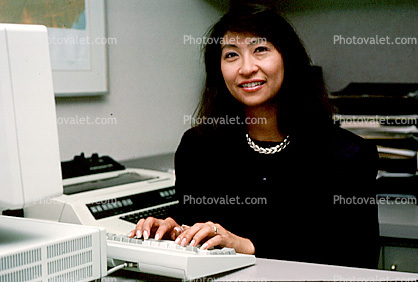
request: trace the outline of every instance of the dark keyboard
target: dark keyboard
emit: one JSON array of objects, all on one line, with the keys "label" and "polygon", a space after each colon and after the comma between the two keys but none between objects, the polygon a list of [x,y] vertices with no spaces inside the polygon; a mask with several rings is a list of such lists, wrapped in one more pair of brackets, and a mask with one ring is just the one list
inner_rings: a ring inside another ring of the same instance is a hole
[{"label": "dark keyboard", "polygon": [[120,219],[136,224],[142,218],[153,217],[163,219],[169,216],[176,205],[168,205],[170,206],[165,206],[144,211],[131,214],[123,216],[120,217]]}]

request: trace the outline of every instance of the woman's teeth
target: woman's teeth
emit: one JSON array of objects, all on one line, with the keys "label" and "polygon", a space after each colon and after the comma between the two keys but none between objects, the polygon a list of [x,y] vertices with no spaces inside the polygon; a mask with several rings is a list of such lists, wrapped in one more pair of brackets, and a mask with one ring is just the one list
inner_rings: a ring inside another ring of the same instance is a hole
[{"label": "woman's teeth", "polygon": [[264,83],[262,82],[253,82],[251,83],[246,83],[241,85],[242,88],[249,88],[258,86]]}]

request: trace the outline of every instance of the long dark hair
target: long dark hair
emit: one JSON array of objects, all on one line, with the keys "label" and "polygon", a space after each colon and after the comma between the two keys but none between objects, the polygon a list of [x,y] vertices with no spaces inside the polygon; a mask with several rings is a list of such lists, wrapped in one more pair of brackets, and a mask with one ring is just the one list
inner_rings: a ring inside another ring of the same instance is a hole
[{"label": "long dark hair", "polygon": [[[284,134],[292,134],[302,127],[306,127],[307,123],[319,126],[329,124],[332,119],[332,108],[329,103],[321,72],[314,71],[311,61],[301,41],[291,25],[275,11],[262,5],[249,5],[235,6],[216,23],[208,32],[207,43],[204,47],[204,57],[206,72],[206,80],[201,101],[195,112],[196,118],[224,118],[228,116],[238,116],[243,117],[243,107],[230,93],[225,84],[221,70],[221,39],[228,32],[250,34],[270,41],[281,54],[284,64],[284,80],[281,88],[275,98],[277,102],[279,130]],[[216,125],[212,124],[201,128],[217,129]]]}]

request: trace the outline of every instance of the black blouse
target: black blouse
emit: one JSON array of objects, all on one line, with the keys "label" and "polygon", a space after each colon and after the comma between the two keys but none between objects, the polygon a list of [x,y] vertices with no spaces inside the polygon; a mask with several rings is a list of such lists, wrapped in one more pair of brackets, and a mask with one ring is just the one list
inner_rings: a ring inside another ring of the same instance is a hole
[{"label": "black blouse", "polygon": [[[296,136],[291,136],[289,145],[281,152],[271,155],[260,154],[249,147],[243,130],[239,128],[227,128],[214,131],[201,132],[195,128],[187,131],[184,135],[175,155],[176,191],[180,201],[179,210],[172,216],[178,223],[191,225],[197,222],[214,221],[235,234],[250,239],[254,244],[257,257],[359,267],[376,268],[378,257],[378,238],[379,234],[375,187],[377,153],[376,147],[360,137],[337,127],[332,126],[326,130],[316,131],[312,130]],[[276,144],[254,141],[259,145],[268,147]]]}]

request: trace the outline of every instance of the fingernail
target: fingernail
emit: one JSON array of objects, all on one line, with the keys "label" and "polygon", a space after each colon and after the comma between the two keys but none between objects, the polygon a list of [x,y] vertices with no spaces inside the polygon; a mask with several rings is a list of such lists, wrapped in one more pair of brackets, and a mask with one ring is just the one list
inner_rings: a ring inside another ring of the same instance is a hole
[{"label": "fingernail", "polygon": [[191,246],[194,246],[196,241],[193,239],[190,243]]},{"label": "fingernail", "polygon": [[174,230],[179,233],[182,231],[180,227],[175,227]]},{"label": "fingernail", "polygon": [[137,238],[141,238],[141,234],[140,230],[137,230],[136,235]]},{"label": "fingernail", "polygon": [[177,244],[179,243],[180,239],[180,237],[176,238],[176,239],[174,243]]},{"label": "fingernail", "polygon": [[148,238],[148,233],[145,229],[143,232],[144,239],[147,240]]},{"label": "fingernail", "polygon": [[181,241],[181,246],[185,246],[186,244],[186,240],[187,242],[186,238],[183,238],[182,243]]},{"label": "fingernail", "polygon": [[201,248],[202,249],[207,249],[208,245],[207,243],[204,243]]},{"label": "fingernail", "polygon": [[160,238],[159,232],[158,234],[157,232],[154,238],[155,240],[159,240]]},{"label": "fingernail", "polygon": [[134,231],[131,231],[128,236],[129,237],[133,237]]}]

